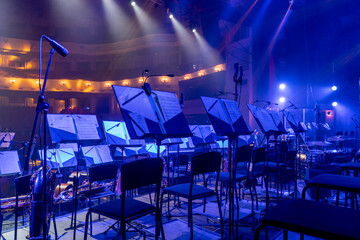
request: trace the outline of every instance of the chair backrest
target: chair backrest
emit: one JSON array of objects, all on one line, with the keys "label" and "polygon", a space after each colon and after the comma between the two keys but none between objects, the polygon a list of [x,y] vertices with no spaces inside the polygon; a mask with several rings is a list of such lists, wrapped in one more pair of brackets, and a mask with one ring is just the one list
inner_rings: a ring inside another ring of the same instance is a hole
[{"label": "chair backrest", "polygon": [[242,162],[250,162],[251,160],[253,149],[250,145],[246,145],[239,147],[237,150],[237,163]]},{"label": "chair backrest", "polygon": [[191,172],[192,176],[202,174],[214,172],[218,172],[220,171],[221,159],[222,158],[220,153],[218,152],[208,152],[204,153],[201,153],[192,157],[191,162]]},{"label": "chair backrest", "polygon": [[264,147],[260,147],[262,148],[258,148],[254,150],[254,154],[253,159],[254,164],[261,162],[265,162],[266,160],[266,151]]},{"label": "chair backrest", "polygon": [[161,159],[153,158],[147,158],[145,159],[138,160],[124,164],[121,169],[121,190],[123,194],[126,191],[145,186],[156,184],[160,187],[162,178],[163,167],[163,163]]},{"label": "chair backrest", "polygon": [[24,175],[26,176],[22,176],[15,178],[15,192],[16,196],[25,195],[29,194],[32,191],[30,187],[30,183],[31,175]]},{"label": "chair backrest", "polygon": [[118,170],[118,168],[116,164],[110,163],[112,164],[107,164],[91,165],[89,168],[89,184],[90,184],[97,181],[110,180],[116,179]]}]

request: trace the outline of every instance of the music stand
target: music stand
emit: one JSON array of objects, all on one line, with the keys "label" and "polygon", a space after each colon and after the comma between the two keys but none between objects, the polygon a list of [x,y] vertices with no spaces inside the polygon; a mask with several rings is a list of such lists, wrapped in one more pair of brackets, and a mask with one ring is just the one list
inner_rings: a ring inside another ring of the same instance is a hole
[{"label": "music stand", "polygon": [[89,167],[94,164],[99,164],[111,162],[113,161],[109,147],[106,145],[98,145],[96,146],[86,146],[81,147],[82,152],[84,157],[86,166]]},{"label": "music stand", "polygon": [[[130,137],[125,125],[125,122],[115,121],[103,121],[105,136],[108,144],[111,148],[115,147],[115,150],[114,154],[116,151],[116,147],[119,147],[121,151],[122,160],[121,165],[123,164],[124,156],[124,149],[130,147],[134,147],[138,148],[144,145],[145,145],[145,141],[142,139],[132,140]],[[139,149],[135,149],[137,153],[137,151]]]},{"label": "music stand", "polygon": [[[229,186],[230,184],[229,193],[229,240],[233,234],[234,228],[234,213],[233,215],[234,203],[235,179],[235,165],[237,157],[237,150],[238,136],[243,135],[250,135],[252,132],[240,112],[237,102],[232,100],[207,97],[202,96],[201,99],[215,131],[217,136],[227,136],[229,140],[228,148],[229,174]],[[237,211],[237,219],[239,216],[239,211]],[[238,228],[235,229],[238,231]]]},{"label": "music stand", "polygon": [[269,138],[272,136],[277,136],[283,133],[278,127],[275,122],[274,119],[270,113],[266,110],[250,104],[247,104],[247,105],[257,124],[260,128],[260,129],[265,136],[266,140],[266,159],[265,174],[266,200],[266,209],[268,208],[270,199],[269,198],[268,179],[269,147]]},{"label": "music stand", "polygon": [[299,144],[298,140],[301,136],[300,134],[305,132],[308,130],[307,129],[304,123],[300,122],[297,121],[294,116],[290,111],[284,111],[285,115],[286,113],[286,118],[290,126],[293,130],[295,134],[296,155],[295,166],[295,197],[297,197],[297,179],[299,168],[299,161],[300,157]]},{"label": "music stand", "polygon": [[[174,93],[150,90],[150,88],[144,85],[143,89],[112,85],[116,97],[129,134],[132,139],[142,139],[150,137],[156,141],[157,149],[157,158],[160,159],[160,146],[163,139],[170,138],[175,138],[188,137],[192,135],[184,114],[181,108],[178,100]],[[170,198],[168,194],[168,202]]]},{"label": "music stand", "polygon": [[96,115],[63,114],[47,114],[47,121],[51,137],[52,143],[78,143],[78,160],[76,166],[76,175],[74,179],[74,191],[75,195],[74,208],[74,226],[73,239],[75,240],[76,236],[76,219],[78,200],[77,196],[78,184],[79,169],[80,155],[80,149],[81,145],[86,144],[92,144],[101,142],[102,137],[99,125],[97,120]]},{"label": "music stand", "polygon": [[12,142],[15,136],[15,132],[0,132],[0,148],[8,149],[9,150],[11,148]]}]

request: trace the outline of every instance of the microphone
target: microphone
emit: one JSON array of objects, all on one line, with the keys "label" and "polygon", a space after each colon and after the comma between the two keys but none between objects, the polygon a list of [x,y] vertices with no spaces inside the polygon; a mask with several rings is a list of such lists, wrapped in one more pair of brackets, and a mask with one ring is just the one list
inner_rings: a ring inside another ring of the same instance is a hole
[{"label": "microphone", "polygon": [[67,49],[56,41],[50,38],[45,35],[42,36],[50,43],[51,47],[55,49],[60,55],[64,57],[68,55],[68,53],[69,53]]},{"label": "microphone", "polygon": [[239,63],[235,63],[234,66],[234,80],[236,83],[237,79],[239,70]]},{"label": "microphone", "polygon": [[239,76],[240,74],[239,78],[239,82],[241,86],[242,84],[243,72],[243,68],[241,65],[239,71],[240,71]]}]

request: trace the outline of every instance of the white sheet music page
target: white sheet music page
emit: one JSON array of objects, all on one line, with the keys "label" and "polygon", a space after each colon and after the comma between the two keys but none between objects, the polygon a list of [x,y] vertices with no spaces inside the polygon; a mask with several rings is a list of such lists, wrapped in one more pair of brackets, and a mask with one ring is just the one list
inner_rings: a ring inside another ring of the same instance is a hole
[{"label": "white sheet music page", "polygon": [[238,104],[234,101],[225,99],[221,100],[223,101],[228,112],[230,116],[231,120],[231,124],[235,123],[241,116],[241,113],[239,109]]},{"label": "white sheet music page", "polygon": [[157,91],[153,91],[155,100],[156,103],[160,105],[160,109],[159,109],[165,122],[169,121],[171,119],[180,113],[181,113],[181,109],[177,98],[174,93],[169,92]]},{"label": "white sheet music page", "polygon": [[0,151],[0,175],[7,174],[11,174],[20,173],[19,160],[18,152],[16,151]]},{"label": "white sheet music page", "polygon": [[158,123],[158,121],[153,111],[148,98],[143,89],[137,88],[126,87],[118,86],[113,86],[113,88],[117,97],[121,108],[130,112],[136,113],[137,114],[143,117],[153,121]]},{"label": "white sheet music page", "polygon": [[[218,118],[225,122],[228,122],[228,117],[226,113],[220,103],[220,100],[216,98],[204,97],[202,96],[201,98],[205,107],[207,112],[213,116]],[[229,124],[231,124],[230,122]]]},{"label": "white sheet music page", "polygon": [[96,140],[100,139],[100,137],[98,131],[98,127],[99,127],[96,116],[94,115],[73,115],[74,122],[77,130],[78,139],[81,140]]},{"label": "white sheet music page", "polygon": [[111,156],[111,153],[108,145],[98,145],[97,148],[99,154],[101,159],[102,163],[108,162],[112,162],[113,160]]},{"label": "white sheet music page", "polygon": [[70,114],[48,114],[47,117],[48,124],[50,128],[58,129],[76,135],[76,131],[75,129],[73,120]]}]

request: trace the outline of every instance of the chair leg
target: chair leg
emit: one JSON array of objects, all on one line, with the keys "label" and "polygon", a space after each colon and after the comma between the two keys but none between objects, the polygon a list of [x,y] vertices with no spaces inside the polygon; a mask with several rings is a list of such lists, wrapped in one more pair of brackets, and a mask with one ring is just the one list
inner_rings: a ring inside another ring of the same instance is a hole
[{"label": "chair leg", "polygon": [[55,240],[59,239],[58,238],[57,230],[55,217],[54,213],[52,217],[53,217],[53,223],[55,235]]},{"label": "chair leg", "polygon": [[88,212],[86,215],[85,227],[84,234],[84,240],[87,240],[87,236],[88,228],[89,217],[91,214],[91,212]]},{"label": "chair leg", "polygon": [[[100,198],[98,198],[98,205],[100,205]],[[98,214],[98,221],[100,221],[100,214]]]},{"label": "chair leg", "polygon": [[258,198],[257,194],[256,185],[257,179],[254,179],[254,191],[256,202],[256,209],[258,212],[259,207],[258,209]]},{"label": "chair leg", "polygon": [[[18,214],[18,208],[16,203],[15,210],[15,224],[14,235],[14,239],[17,240],[17,228]],[[0,236],[1,238],[1,234]]]},{"label": "chair leg", "polygon": [[160,213],[159,216],[160,214],[159,219],[160,223],[160,227],[162,238],[163,239],[165,239],[165,237],[162,221],[162,214],[163,198],[163,194],[161,194],[160,203],[160,210],[159,208]]},{"label": "chair leg", "polygon": [[90,211],[90,236],[92,236],[92,214]]},{"label": "chair leg", "polygon": [[188,216],[189,214],[188,218],[190,226],[190,239],[193,240],[193,224],[192,209],[192,202],[190,199],[189,201],[188,205],[189,203]]},{"label": "chair leg", "polygon": [[125,219],[121,219],[120,224],[121,228],[120,226],[122,237],[122,239],[125,240],[126,238],[126,224],[124,220]]},{"label": "chair leg", "polygon": [[219,212],[221,227],[221,237],[223,237],[224,225],[222,215],[221,207],[221,203],[220,201],[218,191],[216,194],[217,201]]}]

